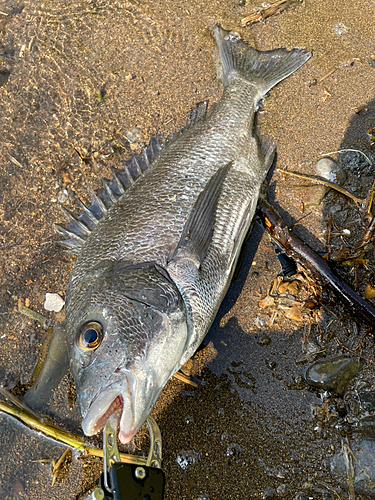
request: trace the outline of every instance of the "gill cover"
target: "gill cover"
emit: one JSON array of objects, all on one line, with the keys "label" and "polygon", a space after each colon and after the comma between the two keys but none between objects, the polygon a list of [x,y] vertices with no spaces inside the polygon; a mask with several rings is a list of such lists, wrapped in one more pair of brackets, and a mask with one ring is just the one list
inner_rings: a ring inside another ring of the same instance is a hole
[{"label": "gill cover", "polygon": [[[148,416],[162,388],[177,369],[188,338],[185,307],[178,289],[163,269],[151,263],[131,267],[123,262],[105,261],[94,267],[80,281],[70,283],[70,300],[67,306],[68,346],[71,367],[84,420],[82,426],[86,434],[92,435],[102,428],[110,414],[121,407],[120,436],[124,442],[130,440]],[[170,342],[177,348],[167,355]]]}]

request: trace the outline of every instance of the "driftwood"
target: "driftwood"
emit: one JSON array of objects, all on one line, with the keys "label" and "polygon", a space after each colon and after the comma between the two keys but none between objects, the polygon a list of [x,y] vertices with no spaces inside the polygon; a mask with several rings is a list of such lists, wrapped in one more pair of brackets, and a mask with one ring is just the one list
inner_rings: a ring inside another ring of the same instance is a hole
[{"label": "driftwood", "polygon": [[258,203],[258,213],[266,230],[277,243],[287,254],[309,270],[315,279],[330,288],[336,296],[350,311],[356,318],[361,320],[369,325],[373,328],[375,324],[375,308],[360,296],[338,277],[330,268],[325,260],[303,242],[298,237],[269,203],[261,198]]},{"label": "driftwood", "polygon": [[279,14],[285,10],[293,5],[297,4],[301,4],[303,0],[279,0],[249,15],[241,20],[241,26],[246,26],[260,22],[264,21],[267,18]]}]

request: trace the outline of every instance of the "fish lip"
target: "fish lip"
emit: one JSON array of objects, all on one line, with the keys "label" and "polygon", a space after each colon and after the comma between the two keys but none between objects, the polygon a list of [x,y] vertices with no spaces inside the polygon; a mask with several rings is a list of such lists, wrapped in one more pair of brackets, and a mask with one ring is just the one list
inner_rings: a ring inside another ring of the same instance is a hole
[{"label": "fish lip", "polygon": [[134,417],[132,391],[127,376],[125,380],[121,380],[107,385],[100,389],[91,402],[82,422],[82,429],[87,436],[91,436],[103,429],[109,417],[115,412],[121,408],[120,429],[119,437],[121,442],[126,443],[130,441],[137,431],[132,431]]}]

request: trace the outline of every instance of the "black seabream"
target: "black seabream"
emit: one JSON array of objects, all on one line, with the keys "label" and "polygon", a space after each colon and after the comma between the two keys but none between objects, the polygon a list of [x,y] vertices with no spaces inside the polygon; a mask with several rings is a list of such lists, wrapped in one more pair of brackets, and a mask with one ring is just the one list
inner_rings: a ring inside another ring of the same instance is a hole
[{"label": "black seabream", "polygon": [[260,189],[274,156],[274,145],[269,141],[261,143],[254,132],[254,117],[258,103],[273,86],[296,70],[310,58],[311,53],[300,49],[260,52],[250,47],[237,35],[215,26],[215,35],[222,63],[224,91],[220,102],[207,112],[199,106],[189,124],[174,135],[164,140],[153,138],[142,154],[132,158],[123,170],[116,170],[113,179],[95,195],[89,208],[82,204],[82,212],[78,217],[66,212],[71,222],[56,226],[63,239],[59,243],[78,256],[66,292],[66,321],[69,358],[83,417],[82,428],[88,436],[99,431],[113,412],[121,410],[119,438],[124,443],[129,442],[149,415],[163,387],[174,374],[194,353],[209,329],[229,285],[243,241],[252,221]]}]

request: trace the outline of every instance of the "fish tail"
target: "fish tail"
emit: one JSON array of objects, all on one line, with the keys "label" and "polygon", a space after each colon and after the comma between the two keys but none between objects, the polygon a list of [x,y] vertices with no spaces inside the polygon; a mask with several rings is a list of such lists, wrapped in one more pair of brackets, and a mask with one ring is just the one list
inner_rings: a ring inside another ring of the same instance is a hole
[{"label": "fish tail", "polygon": [[214,31],[223,67],[223,80],[224,86],[228,85],[234,75],[239,73],[243,77],[256,86],[259,92],[258,97],[263,97],[272,87],[302,66],[311,56],[311,52],[298,48],[288,51],[285,49],[279,49],[261,52],[251,47],[240,38],[238,34],[227,31],[216,25]]}]

